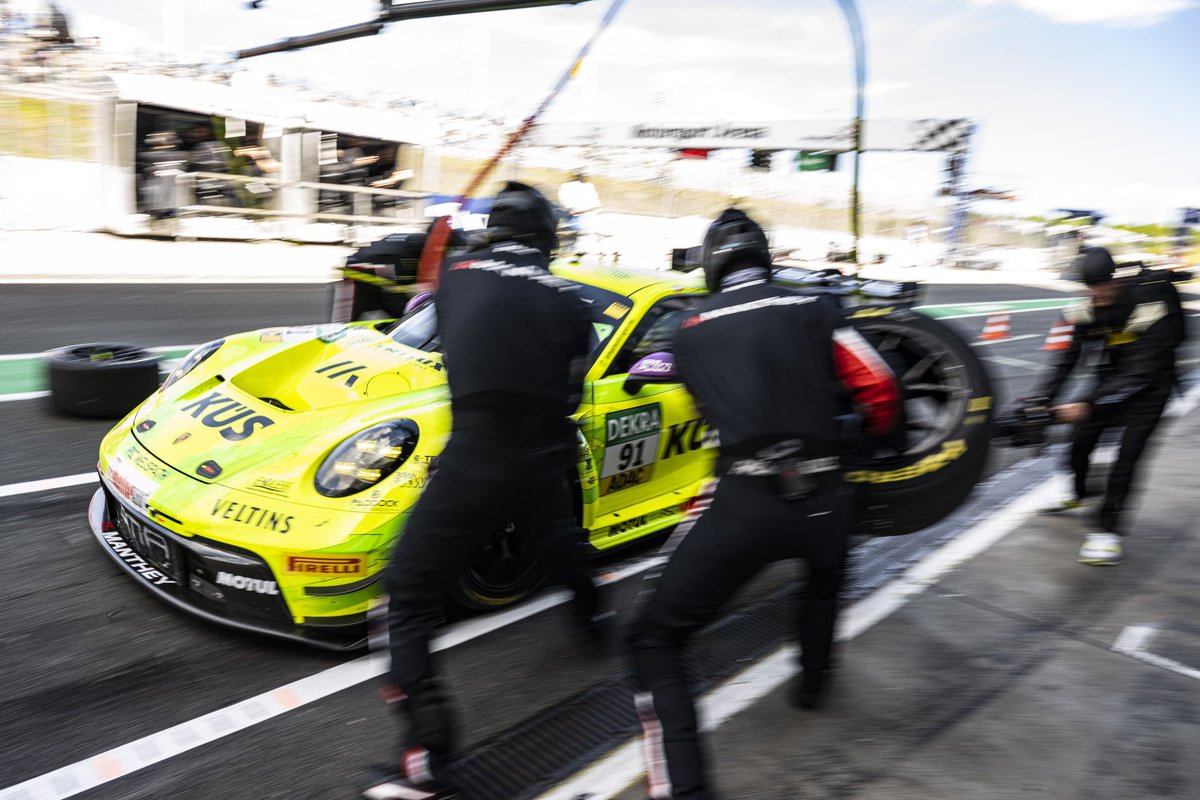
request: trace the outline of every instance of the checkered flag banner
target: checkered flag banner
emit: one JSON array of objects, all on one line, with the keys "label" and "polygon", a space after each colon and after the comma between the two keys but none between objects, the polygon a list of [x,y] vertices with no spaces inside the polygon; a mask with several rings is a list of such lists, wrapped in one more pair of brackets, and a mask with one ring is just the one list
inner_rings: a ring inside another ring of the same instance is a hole
[{"label": "checkered flag banner", "polygon": [[941,151],[960,152],[966,150],[973,126],[971,119],[927,119],[912,121],[911,126],[912,143],[911,149],[918,151]]}]

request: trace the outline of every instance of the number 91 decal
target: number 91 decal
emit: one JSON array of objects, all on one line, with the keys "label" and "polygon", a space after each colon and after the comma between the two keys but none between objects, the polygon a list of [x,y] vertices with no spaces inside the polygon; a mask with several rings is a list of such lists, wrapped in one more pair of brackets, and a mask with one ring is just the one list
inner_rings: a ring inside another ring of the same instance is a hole
[{"label": "number 91 decal", "polygon": [[651,480],[658,455],[662,425],[661,409],[658,403],[610,413],[605,417],[604,430],[605,440],[599,492],[603,495]]}]

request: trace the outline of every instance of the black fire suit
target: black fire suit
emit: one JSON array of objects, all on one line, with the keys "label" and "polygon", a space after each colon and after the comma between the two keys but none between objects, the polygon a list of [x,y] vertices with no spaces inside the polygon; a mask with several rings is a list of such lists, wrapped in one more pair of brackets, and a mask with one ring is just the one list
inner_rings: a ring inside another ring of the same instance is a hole
[{"label": "black fire suit", "polygon": [[[881,434],[895,424],[900,392],[894,376],[866,341],[843,321],[840,310],[828,301],[760,282],[711,295],[683,324],[674,346],[679,375],[719,435],[718,482],[710,505],[678,545],[636,620],[631,638],[650,797],[698,800],[713,797],[706,785],[695,712],[680,664],[680,653],[688,637],[715,617],[732,594],[767,563],[786,558],[806,559],[808,578],[799,625],[801,664],[806,676],[820,675],[828,667],[852,513],[850,490],[836,461],[844,447],[838,419],[853,410],[852,399],[866,415],[870,432]],[[785,500],[775,475],[770,474],[773,457],[790,449],[811,482],[807,496]]]},{"label": "black fire suit", "polygon": [[408,740],[404,758],[406,776],[418,782],[445,782],[444,764],[455,743],[448,702],[435,676],[429,648],[430,634],[441,618],[441,603],[465,563],[512,522],[544,555],[557,579],[575,591],[575,613],[586,623],[596,612],[598,592],[584,568],[574,532],[566,477],[574,468],[577,449],[575,429],[568,417],[577,407],[592,328],[574,284],[551,275],[546,269],[548,258],[539,251],[516,243],[505,243],[448,259],[443,263],[436,300],[439,329],[451,395],[452,431],[435,473],[413,511],[393,551],[387,577],[391,677],[408,720]]},{"label": "black fire suit", "polygon": [[1075,322],[1072,343],[1056,364],[1053,373],[1037,394],[1054,400],[1072,371],[1081,361],[1094,368],[1096,384],[1082,400],[1091,406],[1090,416],[1076,427],[1067,464],[1073,472],[1076,498],[1086,498],[1090,456],[1106,428],[1123,427],[1118,457],[1112,466],[1105,495],[1097,516],[1100,527],[1105,531],[1124,535],[1128,532],[1122,524],[1122,513],[1126,506],[1138,464],[1178,380],[1174,353],[1185,337],[1185,322],[1178,293],[1168,277],[1145,273],[1123,291],[1117,304],[1095,308],[1090,302],[1068,311],[1069,321]]}]

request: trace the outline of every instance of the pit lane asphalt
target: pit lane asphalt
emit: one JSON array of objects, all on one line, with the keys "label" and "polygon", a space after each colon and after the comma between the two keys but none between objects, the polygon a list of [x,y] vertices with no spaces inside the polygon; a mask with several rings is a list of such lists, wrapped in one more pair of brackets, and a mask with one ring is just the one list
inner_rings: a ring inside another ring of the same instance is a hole
[{"label": "pit lane asphalt", "polygon": [[[192,619],[157,602],[117,570],[92,541],[83,516],[91,486],[0,499],[0,535],[5,555],[0,561],[0,597],[7,615],[0,629],[0,667],[6,682],[0,705],[0,789],[334,665],[346,658],[224,630]],[[395,731],[372,687],[361,685],[81,795],[98,798],[157,797],[354,798],[355,777],[363,765],[391,757]],[[326,287],[52,287],[6,287],[0,311],[0,341],[7,352],[29,352],[80,341],[115,340],[149,345],[203,341],[237,329],[323,321]],[[582,654],[557,608],[456,648],[441,656],[462,714],[467,718],[466,745],[480,741],[581,690],[617,667],[616,661]],[[0,484],[85,472],[94,468],[96,447],[108,424],[49,416],[40,400],[0,403]],[[1013,314],[1013,336],[1037,333],[1038,337],[978,348],[987,359],[1001,356],[1015,363],[988,361],[1000,398],[1023,393],[1034,381],[1035,369],[1014,362],[1042,363],[1041,338],[1057,316],[1054,312]],[[1023,287],[931,287],[926,303],[953,303],[1056,296],[1054,292]],[[614,608],[631,609],[641,581],[633,578],[605,590]],[[773,569],[747,589],[747,598],[766,595],[790,577],[788,567]],[[950,322],[974,339],[984,320],[976,318]],[[1002,450],[993,470],[1024,454]],[[35,328],[53,328],[60,320],[65,327],[48,338]],[[128,325],[137,318],[136,336]]]}]

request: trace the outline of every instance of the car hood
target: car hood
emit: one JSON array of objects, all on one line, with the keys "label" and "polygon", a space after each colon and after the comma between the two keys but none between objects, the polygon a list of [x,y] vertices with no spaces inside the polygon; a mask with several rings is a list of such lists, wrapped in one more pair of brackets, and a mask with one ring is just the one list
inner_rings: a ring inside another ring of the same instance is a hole
[{"label": "car hood", "polygon": [[[311,486],[311,476],[327,453],[347,436],[379,422],[404,417],[420,422],[448,415],[448,391],[441,356],[401,345],[368,325],[268,329],[232,337],[189,374],[147,400],[130,421],[136,440],[162,462],[193,478],[241,489],[263,480]],[[424,452],[434,443],[421,441],[418,448]],[[446,424],[432,426],[444,434]]]}]

